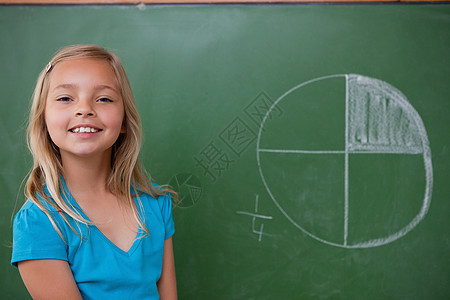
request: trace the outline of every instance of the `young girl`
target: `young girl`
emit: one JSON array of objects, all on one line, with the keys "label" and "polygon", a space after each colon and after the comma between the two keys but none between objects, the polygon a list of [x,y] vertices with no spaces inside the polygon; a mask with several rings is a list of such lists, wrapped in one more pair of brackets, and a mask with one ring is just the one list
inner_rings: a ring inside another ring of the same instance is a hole
[{"label": "young girl", "polygon": [[14,218],[12,264],[18,268],[26,287],[34,299],[159,299],[177,299],[172,237],[174,233],[170,190],[150,183],[138,160],[141,143],[141,124],[128,79],[121,63],[115,55],[98,46],[78,45],[65,48],[58,52],[39,76],[33,98],[28,129],[28,143],[35,162],[26,184],[25,193],[28,200]]}]

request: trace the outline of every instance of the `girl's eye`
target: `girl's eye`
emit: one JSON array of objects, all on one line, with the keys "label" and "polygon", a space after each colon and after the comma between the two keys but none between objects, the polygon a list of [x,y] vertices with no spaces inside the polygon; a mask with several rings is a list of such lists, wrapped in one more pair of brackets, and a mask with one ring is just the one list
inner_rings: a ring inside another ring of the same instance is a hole
[{"label": "girl's eye", "polygon": [[97,100],[99,102],[112,102],[112,100],[108,98],[104,97]]},{"label": "girl's eye", "polygon": [[66,102],[71,101],[71,98],[67,97],[61,97],[57,99],[57,101]]}]

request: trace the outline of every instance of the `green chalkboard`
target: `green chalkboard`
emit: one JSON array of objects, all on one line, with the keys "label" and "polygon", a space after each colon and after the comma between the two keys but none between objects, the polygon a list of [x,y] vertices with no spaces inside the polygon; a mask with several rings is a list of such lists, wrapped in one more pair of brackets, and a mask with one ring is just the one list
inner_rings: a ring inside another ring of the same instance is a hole
[{"label": "green chalkboard", "polygon": [[32,162],[26,148],[24,122],[37,75],[56,50],[65,45],[79,43],[100,44],[116,52],[126,67],[143,121],[145,137],[142,159],[157,183],[171,183],[180,193],[181,202],[174,212],[176,227],[174,245],[179,299],[448,299],[450,295],[450,184],[450,5],[256,5],[116,6],[0,6],[0,13],[0,179],[1,209],[0,288],[3,299],[27,299],[27,293],[16,270],[9,266],[11,250],[11,217],[24,200],[19,187]]}]

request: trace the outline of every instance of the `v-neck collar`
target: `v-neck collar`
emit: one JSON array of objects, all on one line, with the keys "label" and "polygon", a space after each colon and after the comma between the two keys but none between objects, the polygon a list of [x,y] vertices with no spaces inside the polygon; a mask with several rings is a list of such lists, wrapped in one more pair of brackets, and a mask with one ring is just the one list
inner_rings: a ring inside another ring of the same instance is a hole
[{"label": "v-neck collar", "polygon": [[[97,235],[107,244],[113,249],[119,253],[123,255],[130,256],[134,253],[139,246],[141,242],[142,238],[141,238],[144,233],[143,229],[139,226],[135,239],[133,243],[128,251],[123,250],[111,241],[95,224],[88,224],[88,228],[92,228]],[[66,201],[75,208],[76,208],[82,217],[87,221],[91,222],[90,218],[88,217],[72,195],[69,190],[63,177],[61,175],[60,178],[63,184],[64,193],[67,197]],[[132,197],[135,202],[139,215],[143,215],[142,214],[141,208],[137,205],[136,201],[136,197]]]}]

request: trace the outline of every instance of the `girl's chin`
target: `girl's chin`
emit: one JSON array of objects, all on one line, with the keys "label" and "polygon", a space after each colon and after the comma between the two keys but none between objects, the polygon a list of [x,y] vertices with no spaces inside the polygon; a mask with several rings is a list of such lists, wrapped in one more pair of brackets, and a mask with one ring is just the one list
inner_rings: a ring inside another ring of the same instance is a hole
[{"label": "girl's chin", "polygon": [[104,155],[108,155],[108,157],[111,153],[111,149],[113,148],[109,148],[105,150],[93,149],[80,149],[68,151],[62,150],[60,149],[61,156],[65,156],[68,157],[84,159],[89,158],[96,158],[101,159]]}]

